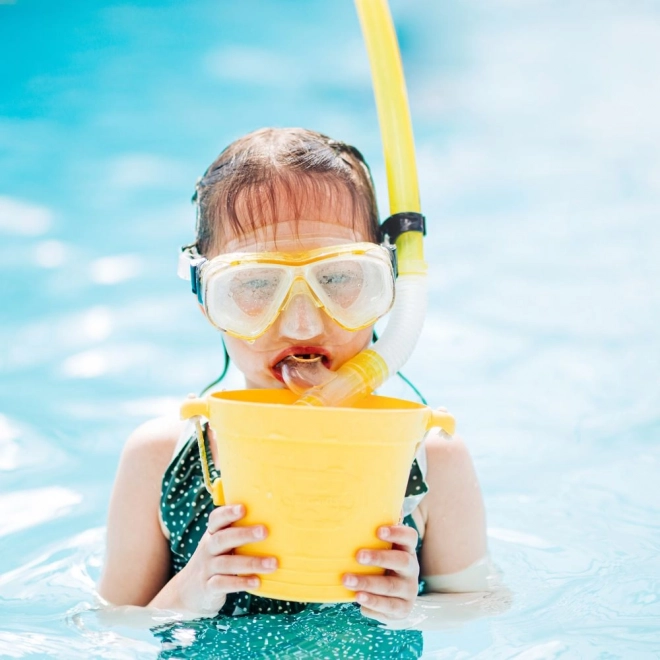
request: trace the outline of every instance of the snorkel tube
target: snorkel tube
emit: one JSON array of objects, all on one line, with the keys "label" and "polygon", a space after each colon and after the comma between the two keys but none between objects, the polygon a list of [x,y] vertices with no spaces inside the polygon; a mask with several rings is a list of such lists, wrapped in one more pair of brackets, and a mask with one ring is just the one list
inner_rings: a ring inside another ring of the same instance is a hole
[{"label": "snorkel tube", "polygon": [[400,369],[410,356],[420,335],[426,311],[427,267],[423,252],[424,219],[420,212],[420,206],[413,137],[404,76],[396,35],[387,0],[355,0],[357,10],[371,66],[372,78],[384,152],[391,215],[381,226],[382,233],[396,244],[398,260],[398,277],[396,285],[396,299],[386,328],[381,337],[372,347],[361,352],[334,372],[325,373],[320,380],[325,382],[309,389],[296,403],[306,405],[349,406],[371,393]]}]

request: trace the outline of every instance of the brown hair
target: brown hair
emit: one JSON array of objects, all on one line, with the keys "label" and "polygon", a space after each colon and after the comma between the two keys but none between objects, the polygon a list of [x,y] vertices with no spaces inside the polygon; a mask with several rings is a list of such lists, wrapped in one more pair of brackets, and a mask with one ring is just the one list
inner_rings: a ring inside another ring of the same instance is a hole
[{"label": "brown hair", "polygon": [[264,223],[259,218],[275,216],[278,197],[284,194],[287,204],[295,211],[292,220],[298,221],[303,204],[310,199],[317,200],[348,192],[351,204],[351,218],[354,228],[357,221],[363,223],[370,241],[378,242],[379,222],[373,182],[368,166],[357,149],[344,143],[335,141],[318,132],[299,128],[264,128],[245,135],[228,146],[211,165],[197,183],[193,200],[197,206],[197,250],[203,255],[218,247],[225,226],[237,234],[256,229]]}]

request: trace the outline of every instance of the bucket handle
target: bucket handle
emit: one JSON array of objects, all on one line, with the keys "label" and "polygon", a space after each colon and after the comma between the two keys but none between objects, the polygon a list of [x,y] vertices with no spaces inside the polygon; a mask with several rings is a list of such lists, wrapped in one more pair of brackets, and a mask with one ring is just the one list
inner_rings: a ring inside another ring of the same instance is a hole
[{"label": "bucket handle", "polygon": [[437,410],[431,409],[429,419],[427,423],[427,432],[434,428],[439,428],[450,436],[454,436],[456,424],[454,417],[444,409]]},{"label": "bucket handle", "polygon": [[220,476],[211,481],[210,469],[204,439],[204,435],[201,421],[203,417],[208,419],[209,415],[209,403],[207,399],[191,398],[182,403],[180,410],[181,419],[189,419],[195,423],[197,440],[204,481],[206,489],[211,495],[215,506],[221,506],[225,504],[225,499]]}]

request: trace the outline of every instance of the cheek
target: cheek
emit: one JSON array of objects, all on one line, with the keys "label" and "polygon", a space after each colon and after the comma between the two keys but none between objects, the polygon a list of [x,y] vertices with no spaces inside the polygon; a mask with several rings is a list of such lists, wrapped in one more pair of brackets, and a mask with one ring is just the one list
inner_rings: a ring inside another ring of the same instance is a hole
[{"label": "cheek", "polygon": [[367,347],[370,343],[373,335],[373,328],[372,326],[354,333],[356,336],[355,341],[360,347],[360,351]]},{"label": "cheek", "polygon": [[255,363],[254,346],[244,341],[228,335],[223,335],[226,348],[232,362],[244,373],[251,371]]},{"label": "cheek", "polygon": [[343,337],[336,342],[343,347],[342,353],[344,353],[342,362],[350,359],[369,346],[372,337],[373,329],[370,327],[355,332],[351,332],[341,329],[340,332]]},{"label": "cheek", "polygon": [[226,348],[232,362],[245,377],[249,387],[280,387],[279,382],[271,374],[269,370],[269,359],[273,354],[273,342],[269,337],[269,333],[267,333],[252,343],[224,334]]}]

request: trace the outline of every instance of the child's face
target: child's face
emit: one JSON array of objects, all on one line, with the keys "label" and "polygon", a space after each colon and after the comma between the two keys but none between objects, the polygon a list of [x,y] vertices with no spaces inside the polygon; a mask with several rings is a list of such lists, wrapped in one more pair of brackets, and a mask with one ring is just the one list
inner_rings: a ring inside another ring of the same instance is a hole
[{"label": "child's face", "polygon": [[[356,331],[344,330],[306,295],[297,295],[292,298],[273,325],[260,338],[250,342],[225,334],[224,339],[231,359],[243,373],[249,388],[263,388],[284,387],[277,364],[287,355],[316,353],[324,356],[324,365],[335,370],[368,346],[372,335],[372,326]],[[293,223],[291,210],[282,201],[276,209],[277,220],[244,235],[228,235],[222,243],[221,252],[295,252],[342,244],[369,241],[367,229],[358,222],[352,228],[349,200],[334,198],[325,203],[307,202],[297,216],[305,219]]]}]

